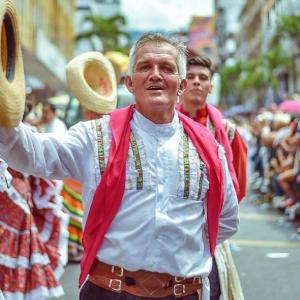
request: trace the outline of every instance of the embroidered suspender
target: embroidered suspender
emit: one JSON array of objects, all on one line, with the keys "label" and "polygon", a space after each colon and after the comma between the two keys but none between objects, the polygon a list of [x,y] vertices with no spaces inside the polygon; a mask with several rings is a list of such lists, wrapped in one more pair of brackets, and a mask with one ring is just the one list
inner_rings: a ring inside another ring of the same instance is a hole
[{"label": "embroidered suspender", "polygon": [[132,132],[131,131],[130,137],[130,141],[134,156],[135,160],[135,165],[137,173],[137,190],[142,190],[143,188],[143,173],[141,160],[136,140]]},{"label": "embroidered suspender", "polygon": [[184,170],[184,190],[183,199],[187,199],[189,198],[190,186],[190,171],[189,152],[189,148],[188,137],[186,133],[187,132],[183,132],[183,152]]},{"label": "embroidered suspender", "polygon": [[98,153],[99,165],[101,176],[103,175],[105,168],[104,148],[103,140],[102,127],[98,119],[96,122],[97,144],[98,144]]},{"label": "embroidered suspender", "polygon": [[215,136],[215,128],[211,121],[211,119],[209,117],[208,115],[207,120],[206,126],[211,133]]},{"label": "embroidered suspender", "polygon": [[197,199],[200,199],[201,201],[202,193],[202,187],[204,176],[205,168],[205,164],[202,162],[200,162],[200,172],[199,187]]},{"label": "embroidered suspender", "polygon": [[[137,173],[137,190],[142,190],[143,188],[143,176],[142,165],[140,156],[136,140],[132,132],[131,131],[130,137],[130,141],[134,156],[135,160],[135,165]],[[103,139],[102,127],[99,121],[97,119],[96,124],[97,141],[98,147],[98,152],[99,166],[101,175],[103,175],[105,168],[104,146]]]}]

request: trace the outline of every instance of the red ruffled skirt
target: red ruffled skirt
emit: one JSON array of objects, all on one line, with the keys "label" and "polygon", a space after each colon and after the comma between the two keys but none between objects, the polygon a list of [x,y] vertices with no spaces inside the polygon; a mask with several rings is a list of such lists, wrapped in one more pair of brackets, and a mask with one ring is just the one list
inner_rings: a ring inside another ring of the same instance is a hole
[{"label": "red ruffled skirt", "polygon": [[63,294],[63,290],[58,281],[63,272],[67,259],[67,248],[68,234],[67,230],[68,220],[68,216],[62,210],[62,203],[56,182],[32,177],[28,179],[17,171],[9,170],[13,177],[12,182],[5,192],[0,193],[0,288],[6,300],[30,300],[37,299],[41,300],[53,297],[58,297]]}]

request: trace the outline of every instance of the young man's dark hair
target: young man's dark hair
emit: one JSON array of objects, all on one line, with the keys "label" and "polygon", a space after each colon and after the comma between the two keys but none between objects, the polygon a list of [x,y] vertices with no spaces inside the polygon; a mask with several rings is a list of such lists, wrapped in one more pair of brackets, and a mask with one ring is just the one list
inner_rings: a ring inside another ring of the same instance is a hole
[{"label": "young man's dark hair", "polygon": [[210,58],[203,56],[196,56],[188,59],[187,64],[187,70],[192,66],[199,66],[207,68],[210,72],[210,78],[212,77],[213,73],[213,65],[211,60],[210,59]]}]

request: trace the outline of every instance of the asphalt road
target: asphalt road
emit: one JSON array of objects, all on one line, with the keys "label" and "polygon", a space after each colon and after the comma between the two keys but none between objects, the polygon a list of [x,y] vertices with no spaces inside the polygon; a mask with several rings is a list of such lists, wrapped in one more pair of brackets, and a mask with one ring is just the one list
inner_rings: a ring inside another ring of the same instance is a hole
[{"label": "asphalt road", "polygon": [[68,264],[68,265],[64,274],[62,278],[61,283],[64,289],[65,295],[57,299],[62,300],[75,300],[79,299],[78,279],[79,277],[80,268],[80,264]]},{"label": "asphalt road", "polygon": [[259,206],[255,205],[253,201],[247,200],[241,203],[240,216],[240,230],[231,240],[233,256],[239,273],[241,282],[246,300],[295,300],[300,299],[300,241],[294,240],[296,227],[300,227],[300,224],[291,223],[285,221],[283,214],[265,205]]}]

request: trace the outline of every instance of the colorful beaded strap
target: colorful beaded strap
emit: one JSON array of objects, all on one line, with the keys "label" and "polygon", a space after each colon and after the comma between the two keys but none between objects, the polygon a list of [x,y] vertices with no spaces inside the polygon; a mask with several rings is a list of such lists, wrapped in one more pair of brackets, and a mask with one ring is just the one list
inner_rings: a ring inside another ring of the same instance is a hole
[{"label": "colorful beaded strap", "polygon": [[197,199],[201,200],[202,194],[202,186],[204,178],[205,169],[206,167],[204,163],[202,162],[200,162],[200,174],[199,185],[199,189],[197,197]]},{"label": "colorful beaded strap", "polygon": [[189,198],[190,184],[190,171],[189,152],[189,148],[188,137],[185,131],[183,134],[183,152],[184,170],[184,192],[183,199],[187,199]]},{"label": "colorful beaded strap", "polygon": [[131,131],[130,137],[130,141],[133,152],[135,159],[135,165],[137,173],[137,190],[142,190],[143,188],[143,173],[141,160],[136,140],[132,132]]},{"label": "colorful beaded strap", "polygon": [[99,166],[101,175],[103,175],[105,168],[104,148],[103,140],[102,127],[99,120],[97,120],[96,129],[97,134],[98,152]]}]

